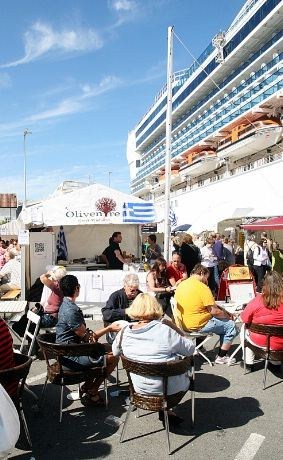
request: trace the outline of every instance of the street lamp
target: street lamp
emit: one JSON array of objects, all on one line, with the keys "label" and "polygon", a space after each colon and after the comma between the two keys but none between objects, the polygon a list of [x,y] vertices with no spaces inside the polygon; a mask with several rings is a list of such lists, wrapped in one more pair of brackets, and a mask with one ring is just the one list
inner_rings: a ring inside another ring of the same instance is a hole
[{"label": "street lamp", "polygon": [[111,181],[111,176],[112,172],[110,170],[108,173],[108,185],[110,189]]},{"label": "street lamp", "polygon": [[25,128],[24,133],[24,197],[23,208],[26,208],[27,200],[27,171],[26,162],[27,164],[26,155],[26,137],[27,135],[32,133],[33,132]]}]

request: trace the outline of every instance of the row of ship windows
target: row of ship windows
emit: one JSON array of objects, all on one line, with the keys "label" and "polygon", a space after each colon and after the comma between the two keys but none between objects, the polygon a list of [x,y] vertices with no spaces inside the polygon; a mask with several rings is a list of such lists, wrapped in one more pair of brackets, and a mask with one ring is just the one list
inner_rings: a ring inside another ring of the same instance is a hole
[{"label": "row of ship windows", "polygon": [[[273,36],[268,42],[255,53],[239,67],[228,76],[223,82],[218,85],[220,88],[224,88],[228,83],[243,71],[261,55],[269,49],[273,45],[282,38],[283,32],[281,31]],[[201,84],[204,80],[217,66],[213,60],[192,82],[178,97],[172,104],[172,110],[174,111],[189,95],[193,91]],[[193,113],[219,91],[219,89],[215,87],[204,99],[200,101],[187,112],[183,115],[181,119],[177,120],[176,126],[182,122],[188,115]],[[136,142],[137,147],[164,121],[166,117],[165,111],[149,128]],[[157,114],[161,110],[167,105],[167,98],[165,98],[152,115],[151,119],[144,123],[145,127]],[[141,128],[136,132],[136,137],[138,137]],[[147,148],[152,148],[153,144]]]},{"label": "row of ship windows", "polygon": [[[221,107],[227,102],[229,98],[232,98],[236,95],[245,87],[249,85],[258,78],[260,77],[273,66],[278,63],[279,63],[282,58],[283,54],[282,52],[280,55],[276,54],[273,56],[275,56],[269,63],[262,65],[262,68],[256,72],[252,72],[251,77],[246,80],[242,80],[241,84],[230,92],[230,93],[213,105],[203,113],[203,115],[199,116],[197,120],[190,123],[190,127],[194,124],[198,124],[203,119],[207,118],[211,113],[216,111]],[[165,139],[163,134],[158,139],[145,150],[143,156],[152,148],[154,144],[161,141]],[[195,106],[186,112],[185,113],[182,118],[182,121],[190,115],[195,111]],[[204,105],[202,104],[211,97],[211,92],[208,97],[204,100],[200,101],[196,106]],[[158,149],[151,153],[154,155],[163,148],[161,144]],[[177,122],[173,124],[173,130],[177,128],[181,121]],[[180,137],[183,133],[181,132],[174,136]],[[189,126],[182,129],[187,130]],[[216,93],[217,89],[212,92]],[[283,31],[282,34],[283,37]],[[147,159],[144,160],[147,161]]]},{"label": "row of ship windows", "polygon": [[[197,138],[192,141],[188,141],[183,143],[181,147],[177,148],[172,154],[172,158],[173,157],[181,153],[186,149],[198,142],[208,135],[230,122],[237,117],[248,110],[250,110],[254,105],[258,104],[263,101],[266,97],[279,91],[280,87],[283,87],[283,83],[279,81],[262,93],[234,112],[224,119],[218,122],[218,124],[211,129],[211,124],[209,124],[210,128],[208,130],[197,136]],[[155,158],[154,164],[149,165],[140,173],[136,179],[132,181],[132,185],[142,180],[146,176],[153,171],[159,168],[164,162],[164,151],[162,154]],[[261,89],[262,84],[259,84],[251,91],[255,96]],[[137,191],[143,187],[143,183],[140,183],[133,187],[134,191]],[[270,81],[277,76],[274,74],[266,79]]]},{"label": "row of ship windows", "polygon": [[[183,131],[173,136],[173,148],[172,155],[174,156],[174,143],[179,148],[192,133],[195,135],[205,128],[209,122],[210,127],[214,122],[219,121],[219,117],[220,113],[225,115],[235,108],[236,103],[229,100],[232,99],[252,83],[253,79],[249,79],[242,83],[233,91],[227,95],[214,106],[206,111],[203,115],[186,127],[186,134]],[[156,161],[156,155],[164,150],[165,144],[162,144],[158,150],[153,152],[153,153],[141,162],[141,167],[152,160]],[[272,83],[276,79],[279,72],[278,71],[269,76],[263,81],[257,85],[260,89],[265,85]],[[246,90],[242,96],[237,101],[238,104],[252,97],[256,88],[246,89]],[[264,66],[265,72],[271,69],[277,62],[277,57]],[[254,74],[256,79],[263,75],[263,69]],[[223,108],[226,104],[227,108]],[[195,142],[193,140],[192,146]]]}]

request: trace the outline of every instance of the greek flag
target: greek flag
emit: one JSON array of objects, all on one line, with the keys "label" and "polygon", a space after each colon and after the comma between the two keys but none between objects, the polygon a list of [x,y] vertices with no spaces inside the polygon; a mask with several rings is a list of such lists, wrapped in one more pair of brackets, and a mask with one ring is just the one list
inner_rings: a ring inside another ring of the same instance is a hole
[{"label": "greek flag", "polygon": [[173,210],[171,208],[169,214],[169,218],[171,226],[171,227],[175,227],[177,224],[177,218]]},{"label": "greek flag", "polygon": [[154,204],[151,202],[145,202],[141,203],[137,202],[138,203],[124,203],[123,208],[123,222],[128,223],[139,223],[141,224],[146,223],[150,223],[155,222],[155,215]]},{"label": "greek flag", "polygon": [[58,234],[57,241],[57,246],[56,244],[57,252],[57,263],[59,260],[63,260],[67,261],[68,259],[68,252],[67,247],[63,226],[60,226],[60,230]]}]

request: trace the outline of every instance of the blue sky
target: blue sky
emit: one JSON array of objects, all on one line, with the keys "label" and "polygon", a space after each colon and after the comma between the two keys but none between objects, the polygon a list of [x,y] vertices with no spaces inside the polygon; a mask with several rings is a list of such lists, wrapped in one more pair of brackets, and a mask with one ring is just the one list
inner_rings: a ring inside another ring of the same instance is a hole
[{"label": "blue sky", "polygon": [[[108,185],[110,171],[111,187],[129,193],[129,175],[126,158],[126,144],[128,131],[132,129],[153,102],[154,97],[166,81],[167,27],[173,25],[176,33],[194,56],[198,57],[215,34],[221,30],[226,30],[244,3],[244,0],[27,0],[1,0],[0,31],[0,156],[1,160],[0,193],[16,193],[19,200],[23,199],[24,129],[32,131],[26,138],[27,166],[27,200],[36,200],[48,197],[63,180],[76,180],[86,182],[96,182]],[[192,63],[192,57],[175,39],[174,48],[174,71],[184,69]]]}]

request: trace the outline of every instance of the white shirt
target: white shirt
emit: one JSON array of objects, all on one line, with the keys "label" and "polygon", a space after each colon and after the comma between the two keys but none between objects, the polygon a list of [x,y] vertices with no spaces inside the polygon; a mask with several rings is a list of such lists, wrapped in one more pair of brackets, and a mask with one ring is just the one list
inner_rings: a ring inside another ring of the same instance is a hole
[{"label": "white shirt", "polygon": [[18,287],[19,289],[21,286],[21,266],[20,262],[15,259],[10,259],[9,261],[5,263],[5,264],[0,271],[0,275],[4,276],[9,275],[10,275],[10,279],[9,283]]},{"label": "white shirt", "polygon": [[202,258],[201,264],[206,267],[213,267],[217,265],[217,257],[213,254],[212,247],[205,246],[200,249]]}]

